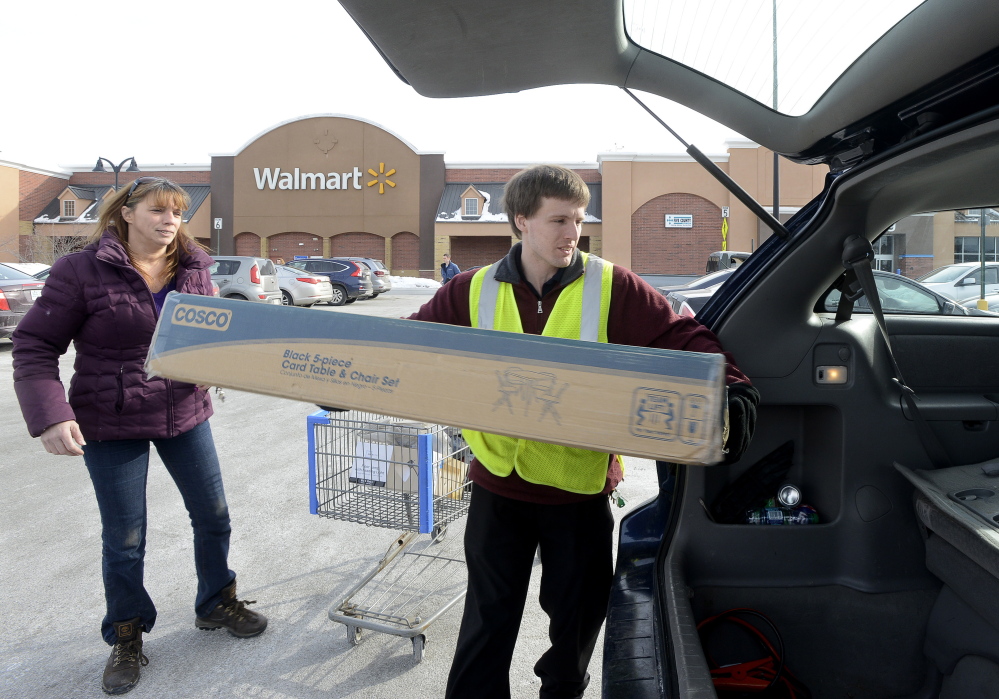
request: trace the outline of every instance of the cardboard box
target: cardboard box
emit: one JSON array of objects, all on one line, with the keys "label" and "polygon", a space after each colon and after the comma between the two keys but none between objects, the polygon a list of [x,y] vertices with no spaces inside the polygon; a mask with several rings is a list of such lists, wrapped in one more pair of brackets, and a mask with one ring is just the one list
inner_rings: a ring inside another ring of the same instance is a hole
[{"label": "cardboard box", "polygon": [[686,463],[715,463],[722,459],[725,363],[721,355],[641,348],[315,310],[173,293],[166,299],[145,366],[150,375],[467,428],[599,451]]}]

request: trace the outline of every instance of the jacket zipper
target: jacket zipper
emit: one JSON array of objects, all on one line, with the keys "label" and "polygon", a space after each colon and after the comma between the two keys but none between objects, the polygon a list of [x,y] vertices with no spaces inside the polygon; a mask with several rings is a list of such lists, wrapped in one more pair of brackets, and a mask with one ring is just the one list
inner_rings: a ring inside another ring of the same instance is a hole
[{"label": "jacket zipper", "polygon": [[543,311],[542,302],[539,298],[538,303],[538,314],[543,314]]},{"label": "jacket zipper", "polygon": [[174,406],[172,382],[170,379],[165,379],[167,398],[167,419],[168,437],[174,437],[175,435],[174,414]]},{"label": "jacket zipper", "polygon": [[124,365],[120,365],[119,372],[116,378],[117,388],[117,400],[115,406],[116,412],[120,414],[123,412],[124,402],[123,373]]}]

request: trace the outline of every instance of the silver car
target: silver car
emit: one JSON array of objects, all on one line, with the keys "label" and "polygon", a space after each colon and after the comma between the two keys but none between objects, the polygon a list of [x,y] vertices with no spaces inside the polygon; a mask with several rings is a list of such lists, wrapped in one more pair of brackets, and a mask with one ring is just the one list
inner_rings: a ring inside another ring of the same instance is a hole
[{"label": "silver car", "polygon": [[276,265],[276,271],[283,304],[309,307],[319,302],[327,303],[331,301],[333,297],[332,285],[327,278],[314,275],[304,271],[281,265]]},{"label": "silver car", "polygon": [[282,305],[282,296],[279,287],[274,263],[267,258],[236,256],[214,256],[215,264],[210,268],[212,280],[218,284],[220,297],[254,301]]}]

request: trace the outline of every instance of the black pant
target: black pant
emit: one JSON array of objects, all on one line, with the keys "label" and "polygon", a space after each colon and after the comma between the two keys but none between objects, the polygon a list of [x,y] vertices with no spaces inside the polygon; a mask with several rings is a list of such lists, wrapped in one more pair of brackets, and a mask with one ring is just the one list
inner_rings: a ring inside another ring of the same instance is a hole
[{"label": "black pant", "polygon": [[473,486],[464,543],[468,570],[468,588],[459,635],[447,685],[446,699],[509,699],[510,693],[509,670],[525,604],[536,548],[540,546],[542,569],[540,604],[548,616],[551,646],[533,668],[542,683],[540,696],[545,699],[581,697],[590,678],[586,670],[606,613],[612,576],[612,538],[614,523],[606,496],[577,504],[539,505],[498,496],[478,486]]}]

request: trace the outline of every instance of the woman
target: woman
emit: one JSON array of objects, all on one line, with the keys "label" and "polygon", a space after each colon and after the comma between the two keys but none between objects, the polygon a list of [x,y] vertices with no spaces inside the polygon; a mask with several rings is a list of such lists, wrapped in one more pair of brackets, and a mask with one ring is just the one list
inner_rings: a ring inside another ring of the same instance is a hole
[{"label": "woman", "polygon": [[[146,529],[146,486],[150,441],[180,490],[192,521],[198,586],[195,604],[195,625],[201,629],[225,628],[238,638],[262,634],[268,621],[235,598],[235,573],[227,567],[230,523],[217,456],[208,421],[213,411],[207,388],[144,375],[143,365],[165,296],[172,290],[211,296],[210,258],[188,234],[181,215],[191,202],[183,188],[163,178],[141,177],[106,200],[93,241],[84,249],[56,260],[43,293],[18,326],[12,338],[15,389],[30,433],[53,455],[82,455],[93,483],[102,520],[103,572],[107,608],[101,635],[113,649],[103,674],[102,688],[109,694],[127,693],[139,680],[140,666],[149,663],[142,651],[141,633],[152,630],[157,612],[142,582]],[[58,360],[73,340],[77,355],[68,401],[59,377]]]}]

